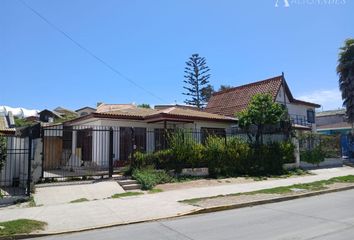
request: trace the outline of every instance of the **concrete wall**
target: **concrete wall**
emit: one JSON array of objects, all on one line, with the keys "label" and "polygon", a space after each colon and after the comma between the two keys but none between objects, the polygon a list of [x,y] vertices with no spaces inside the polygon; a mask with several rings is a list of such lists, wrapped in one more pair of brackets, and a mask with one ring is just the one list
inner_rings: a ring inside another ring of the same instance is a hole
[{"label": "concrete wall", "polygon": [[318,165],[314,164],[312,164],[305,162],[301,161],[300,163],[300,167],[304,169],[308,169],[325,168],[338,167],[342,167],[343,165],[343,159],[341,158],[325,158],[325,160]]},{"label": "concrete wall", "polygon": [[326,116],[316,117],[316,122],[317,126],[320,126],[330,124],[337,123],[346,122],[345,119],[345,115],[341,115],[337,114],[339,115],[334,115]]}]

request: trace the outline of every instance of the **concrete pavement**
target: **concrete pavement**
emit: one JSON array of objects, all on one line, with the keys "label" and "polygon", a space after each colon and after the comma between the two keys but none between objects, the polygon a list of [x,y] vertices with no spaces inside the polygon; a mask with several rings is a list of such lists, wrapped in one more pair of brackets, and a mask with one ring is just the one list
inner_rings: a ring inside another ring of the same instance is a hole
[{"label": "concrete pavement", "polygon": [[133,240],[156,240],[160,239],[201,240],[210,240],[215,239],[232,240],[236,239],[249,240],[254,240],[258,239],[267,240],[289,239],[306,240],[312,239],[331,240],[349,240],[353,239],[354,233],[354,217],[353,212],[354,190],[339,192],[291,201],[263,205],[254,207],[186,217],[176,219],[123,226],[98,230],[40,238],[37,240],[81,240],[100,239],[113,240],[118,239]]},{"label": "concrete pavement", "polygon": [[48,187],[36,187],[36,192],[34,195],[34,199],[37,205],[42,205],[46,206],[51,205],[55,205],[68,203],[71,201],[76,200],[81,198],[85,198],[89,200],[102,199],[110,197],[114,194],[119,193],[125,192],[121,186],[115,181],[100,181],[92,183],[84,184],[68,185],[56,186],[53,184]]},{"label": "concrete pavement", "polygon": [[191,198],[215,196],[216,195],[251,191],[274,187],[291,185],[298,183],[306,183],[315,181],[328,179],[333,177],[349,175],[354,175],[354,168],[347,167],[319,170],[312,171],[317,175],[303,176],[296,178],[292,178],[263,181],[241,184],[237,184],[200,188],[170,191],[154,194],[149,194],[118,199],[109,199],[71,204],[63,204],[29,208],[15,208],[11,209],[7,208],[0,209],[0,221],[12,220],[22,218],[33,219],[47,222],[48,226],[45,233],[55,233],[65,231],[76,231],[86,229],[144,221],[171,217],[183,215],[197,210],[201,208],[180,203],[178,201]]}]

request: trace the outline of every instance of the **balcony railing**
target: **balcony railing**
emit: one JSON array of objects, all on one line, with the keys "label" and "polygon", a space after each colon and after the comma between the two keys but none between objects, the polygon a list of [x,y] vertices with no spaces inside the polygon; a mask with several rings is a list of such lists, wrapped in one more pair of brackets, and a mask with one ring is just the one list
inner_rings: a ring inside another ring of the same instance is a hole
[{"label": "balcony railing", "polygon": [[307,117],[302,115],[294,115],[290,114],[290,117],[292,124],[295,124],[303,126],[311,127],[312,125],[312,123],[308,121]]}]

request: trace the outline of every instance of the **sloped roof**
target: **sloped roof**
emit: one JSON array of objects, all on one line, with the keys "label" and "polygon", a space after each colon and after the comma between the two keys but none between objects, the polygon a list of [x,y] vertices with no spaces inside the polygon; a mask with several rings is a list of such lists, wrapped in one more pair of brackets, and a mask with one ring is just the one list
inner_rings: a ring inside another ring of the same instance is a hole
[{"label": "sloped roof", "polygon": [[117,110],[122,110],[131,108],[135,108],[136,106],[133,104],[108,104],[102,103],[97,107],[96,112],[101,113],[105,112],[109,112]]},{"label": "sloped roof", "polygon": [[186,121],[190,122],[195,120],[210,121],[236,122],[236,119],[224,116],[201,111],[176,107],[173,107],[161,110],[152,109],[144,108],[133,106],[134,107],[107,112],[101,112],[103,113],[95,112],[90,114],[67,122],[69,124],[92,118],[101,118],[122,119],[143,120],[149,123],[152,122],[156,122],[165,120],[170,121]]},{"label": "sloped roof", "polygon": [[316,113],[316,117],[334,116],[335,115],[344,115],[346,114],[346,110],[344,109],[338,109],[336,110],[331,110],[319,112]]},{"label": "sloped roof", "polygon": [[91,107],[87,106],[80,108],[74,111],[77,112],[78,112],[82,110],[88,109],[94,111],[96,111],[96,108]]},{"label": "sloped roof", "polygon": [[207,112],[229,116],[234,116],[234,114],[246,109],[250,102],[252,97],[256,94],[270,94],[273,98],[275,100],[279,90],[284,81],[285,86],[285,90],[289,99],[289,101],[295,104],[301,104],[319,107],[318,104],[311,103],[300,100],[295,99],[292,95],[290,90],[287,84],[282,75],[260,81],[228,89],[218,92],[214,93],[210,99],[205,110]]},{"label": "sloped roof", "polygon": [[9,133],[15,133],[16,130],[13,128],[9,128],[8,125],[7,121],[5,116],[0,116],[0,133],[8,134]]},{"label": "sloped roof", "polygon": [[321,131],[322,130],[328,130],[345,129],[351,129],[351,124],[350,124],[346,122],[337,122],[339,123],[335,123],[324,125],[319,126],[318,125],[317,130]]},{"label": "sloped roof", "polygon": [[175,107],[171,107],[166,109],[160,110],[156,113],[152,115],[150,115],[146,118],[152,118],[156,116],[157,115],[165,116],[178,117],[183,116],[181,117],[194,118],[203,118],[213,120],[230,120],[231,118],[216,114],[210,113],[203,111],[189,109],[185,108]]}]

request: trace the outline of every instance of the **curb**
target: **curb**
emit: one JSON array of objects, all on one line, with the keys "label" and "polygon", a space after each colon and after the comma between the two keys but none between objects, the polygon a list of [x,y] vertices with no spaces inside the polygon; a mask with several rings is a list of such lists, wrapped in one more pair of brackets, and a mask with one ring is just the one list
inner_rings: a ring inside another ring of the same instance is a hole
[{"label": "curb", "polygon": [[292,196],[278,197],[270,199],[265,200],[261,200],[244,203],[238,204],[234,204],[221,206],[204,208],[185,214],[185,216],[195,215],[221,211],[235,209],[260,205],[271,203],[275,203],[280,202],[292,200],[309,197],[325,194],[349,190],[354,189],[354,185],[352,186],[348,186],[334,189],[324,190],[294,195]]},{"label": "curb", "polygon": [[64,231],[48,233],[40,233],[16,235],[7,237],[0,237],[0,240],[6,240],[23,239],[43,237],[50,236],[77,233],[88,231],[108,228],[112,227],[123,226],[142,223],[164,220],[173,219],[177,217],[190,216],[215,212],[228,210],[254,206],[266,204],[270,203],[274,203],[292,200],[320,195],[324,194],[337,192],[349,190],[354,189],[354,185],[350,186],[333,189],[316,191],[314,192],[299,194],[291,196],[281,197],[277,197],[272,199],[262,200],[250,202],[239,204],[234,204],[214,207],[204,208],[198,210],[194,210],[184,213],[178,214],[174,216],[159,218],[143,220],[132,222],[121,223],[104,225],[96,227],[90,227],[76,230]]},{"label": "curb", "polygon": [[180,213],[176,215],[167,217],[155,218],[149,219],[130,222],[120,223],[116,223],[98,226],[96,227],[89,227],[75,230],[63,231],[54,232],[48,233],[40,233],[26,234],[22,234],[6,237],[0,237],[0,240],[10,240],[25,239],[43,237],[48,237],[58,235],[77,233],[89,231],[102,229],[114,227],[130,225],[144,223],[157,221],[164,220],[174,219],[178,217],[188,216],[196,210],[194,210],[184,213]]}]

